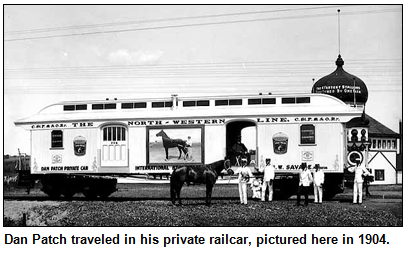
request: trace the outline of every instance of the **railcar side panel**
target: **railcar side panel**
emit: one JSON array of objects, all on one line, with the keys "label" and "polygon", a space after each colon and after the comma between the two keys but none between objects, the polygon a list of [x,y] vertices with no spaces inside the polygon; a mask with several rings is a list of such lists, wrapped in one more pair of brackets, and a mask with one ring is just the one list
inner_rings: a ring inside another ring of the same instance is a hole
[{"label": "railcar side panel", "polygon": [[[32,151],[31,170],[33,174],[52,173],[81,173],[98,172],[97,159],[98,155],[97,142],[98,135],[96,130],[92,128],[86,129],[59,129],[33,130],[31,135],[32,141]],[[61,138],[55,136],[59,135],[62,134]]]}]

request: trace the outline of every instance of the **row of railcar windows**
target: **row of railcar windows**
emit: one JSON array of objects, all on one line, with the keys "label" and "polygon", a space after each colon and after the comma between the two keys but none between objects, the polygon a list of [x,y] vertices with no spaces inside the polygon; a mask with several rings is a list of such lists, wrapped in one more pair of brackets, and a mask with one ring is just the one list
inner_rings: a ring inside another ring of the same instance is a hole
[{"label": "row of railcar windows", "polygon": [[[282,104],[293,104],[310,103],[310,97],[287,97],[282,99]],[[219,100],[215,100],[215,106],[225,106],[242,105],[242,99],[223,99]],[[271,104],[276,104],[276,98],[256,98],[252,99],[248,99],[248,105]],[[196,101],[183,101],[183,107],[207,106],[211,105],[209,100],[198,100]],[[136,102],[134,103],[122,103],[121,106],[122,109],[130,109],[147,108],[147,102]],[[92,104],[92,110],[116,109],[116,103],[105,103],[103,104]],[[87,110],[87,104],[80,104],[78,105],[64,105],[64,111]],[[161,102],[152,102],[152,108],[167,108],[174,106],[172,101]]]}]

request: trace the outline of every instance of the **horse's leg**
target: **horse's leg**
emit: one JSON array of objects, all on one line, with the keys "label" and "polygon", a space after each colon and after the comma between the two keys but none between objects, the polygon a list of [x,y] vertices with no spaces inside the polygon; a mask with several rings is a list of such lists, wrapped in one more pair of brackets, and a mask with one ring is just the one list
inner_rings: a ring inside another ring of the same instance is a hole
[{"label": "horse's leg", "polygon": [[182,184],[178,186],[177,190],[177,194],[179,205],[182,205],[180,195],[181,190],[182,186]]},{"label": "horse's leg", "polygon": [[207,183],[206,186],[206,205],[209,206],[210,206],[211,202],[211,198],[212,194],[213,184],[211,183]]},{"label": "horse's leg", "polygon": [[175,187],[171,184],[170,188],[171,200],[172,204],[175,205],[176,196],[176,192]]},{"label": "horse's leg", "polygon": [[165,147],[166,159],[164,160],[168,161],[168,149],[169,148]]},{"label": "horse's leg", "polygon": [[181,148],[182,147],[177,146],[177,147],[179,151],[179,155],[178,160],[182,159],[181,158],[182,153]]}]

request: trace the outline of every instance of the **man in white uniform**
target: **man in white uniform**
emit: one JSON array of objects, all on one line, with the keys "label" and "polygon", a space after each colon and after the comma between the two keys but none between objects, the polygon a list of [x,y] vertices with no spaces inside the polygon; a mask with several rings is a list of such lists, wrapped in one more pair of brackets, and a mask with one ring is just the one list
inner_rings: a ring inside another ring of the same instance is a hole
[{"label": "man in white uniform", "polygon": [[360,162],[360,158],[357,158],[356,161],[356,166],[355,166],[348,168],[349,173],[350,172],[354,172],[355,173],[354,178],[353,198],[353,204],[358,204],[356,203],[362,204],[362,192],[363,180],[362,175],[366,176],[370,174],[368,170],[366,169],[365,165]]},{"label": "man in white uniform", "polygon": [[264,173],[263,180],[262,191],[261,200],[264,201],[265,201],[265,196],[266,190],[267,188],[269,193],[268,197],[268,201],[272,201],[273,195],[273,185],[275,174],[275,170],[274,165],[271,165],[270,161],[271,161],[268,157],[266,160],[266,165],[260,167],[260,172]]},{"label": "man in white uniform", "polygon": [[247,205],[247,185],[251,180],[251,178],[255,178],[254,177],[249,167],[247,167],[247,162],[248,161],[244,160],[241,162],[243,163],[241,168],[240,166],[235,172],[235,174],[238,174],[238,183],[239,189],[240,203],[243,204]]},{"label": "man in white uniform", "polygon": [[308,196],[310,185],[312,182],[312,176],[310,172],[307,167],[307,165],[306,163],[302,163],[301,166],[302,171],[300,172],[299,179],[299,183],[297,195],[297,206],[301,205],[300,204],[300,197],[301,193],[303,193],[305,197],[305,206],[308,206]]},{"label": "man in white uniform", "polygon": [[315,167],[314,180],[313,178],[314,184],[314,202],[317,203],[322,203],[323,187],[322,188],[324,181],[324,173],[320,168],[319,164],[316,164]]}]

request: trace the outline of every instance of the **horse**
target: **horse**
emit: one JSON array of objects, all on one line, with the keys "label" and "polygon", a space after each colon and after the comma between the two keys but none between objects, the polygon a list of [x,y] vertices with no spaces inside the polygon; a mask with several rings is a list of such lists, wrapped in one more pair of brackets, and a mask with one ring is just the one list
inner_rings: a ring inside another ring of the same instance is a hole
[{"label": "horse", "polygon": [[211,203],[212,190],[215,183],[222,170],[226,169],[230,175],[232,172],[230,164],[230,160],[220,160],[213,163],[205,165],[193,166],[186,166],[180,167],[174,170],[171,175],[170,182],[170,186],[171,200],[174,206],[177,198],[180,206],[181,204],[181,200],[180,195],[181,189],[184,183],[185,183],[189,186],[190,183],[199,184],[206,184],[206,204],[208,207]]},{"label": "horse", "polygon": [[178,139],[172,139],[162,130],[156,134],[156,137],[161,136],[162,138],[163,147],[164,147],[166,155],[166,159],[164,160],[168,161],[168,149],[171,148],[178,148],[179,152],[179,155],[178,160],[181,159],[182,151],[185,155],[187,153],[186,146],[186,140]]}]

